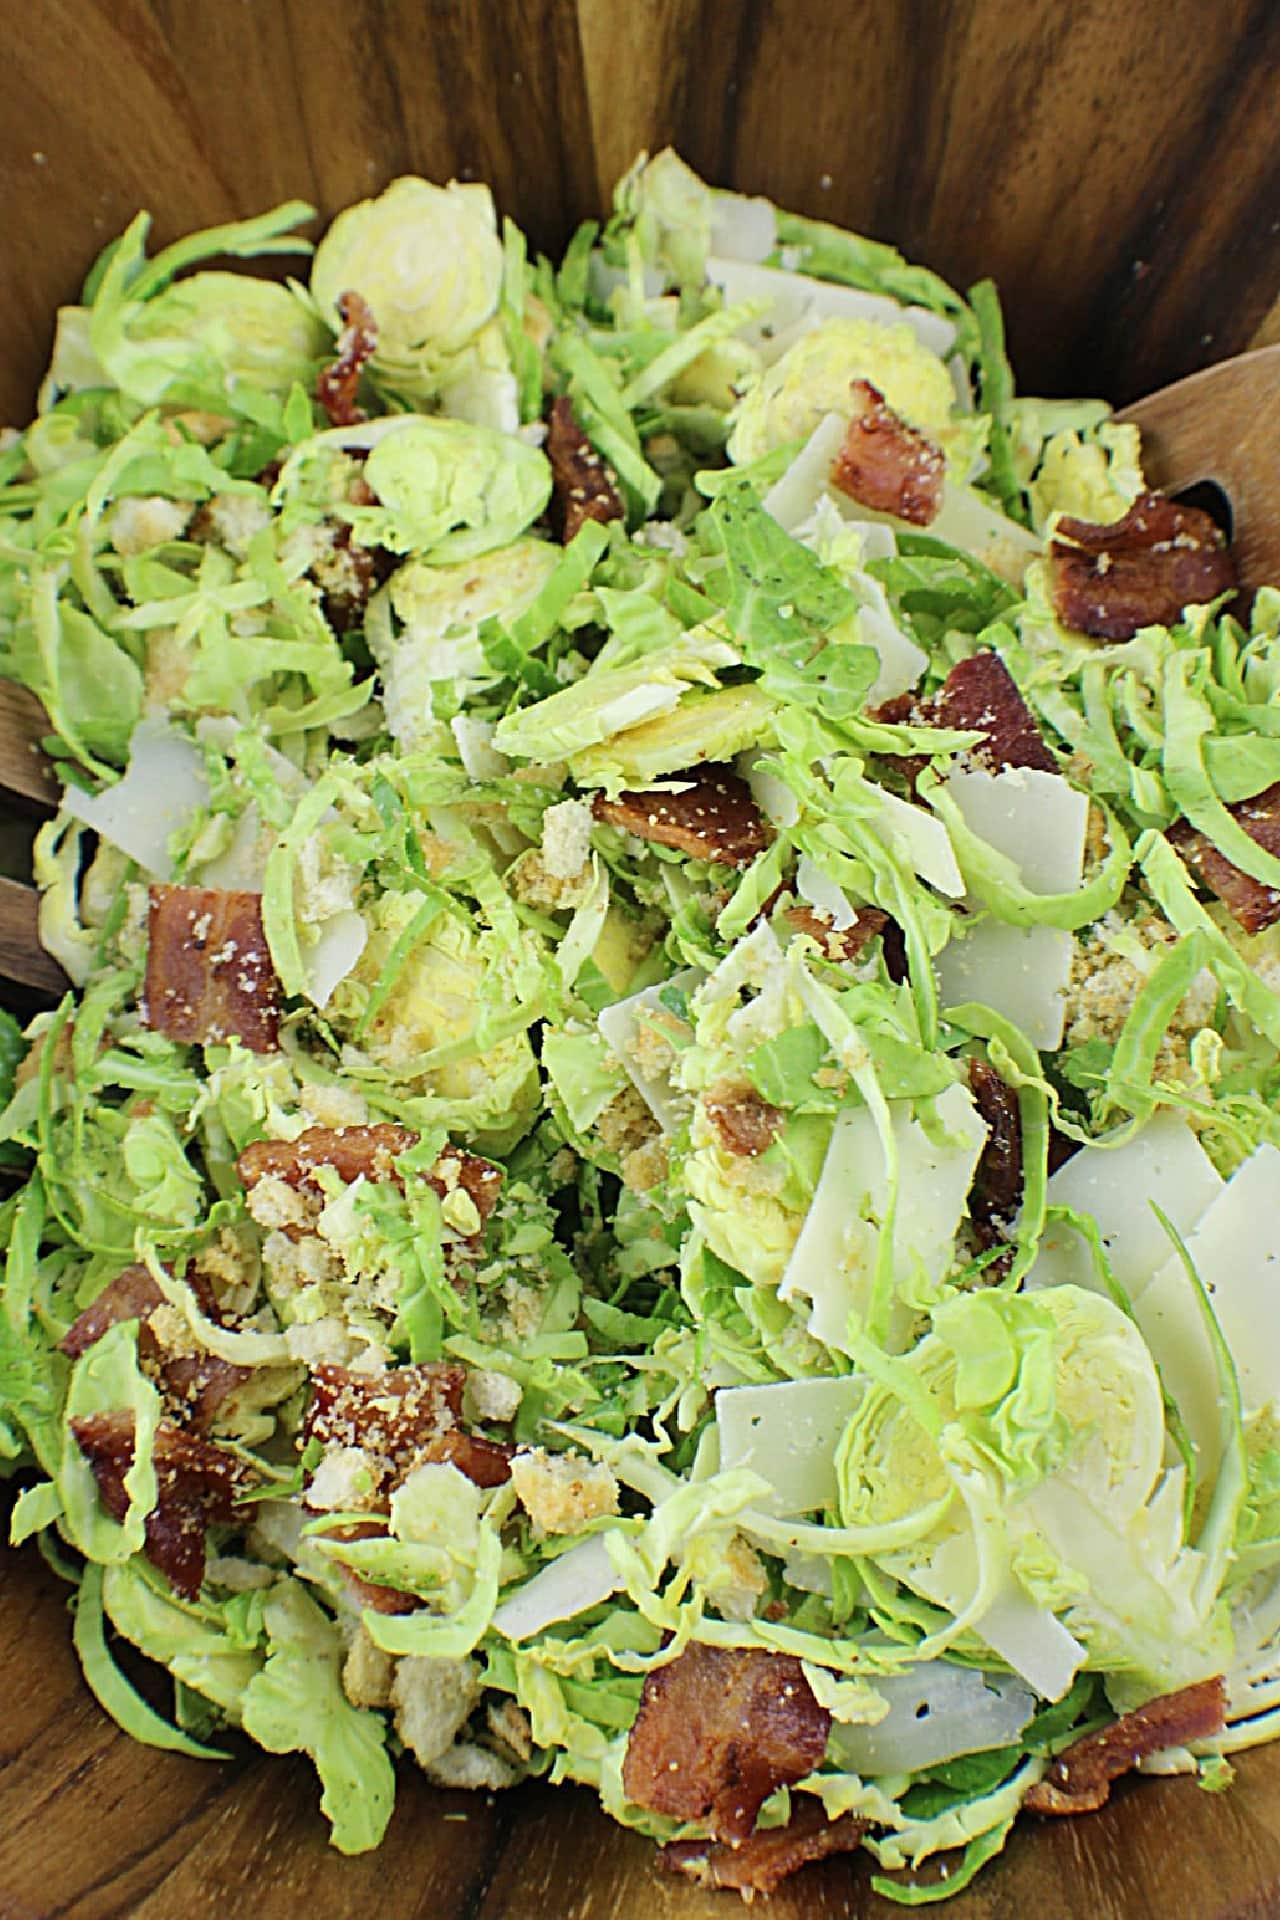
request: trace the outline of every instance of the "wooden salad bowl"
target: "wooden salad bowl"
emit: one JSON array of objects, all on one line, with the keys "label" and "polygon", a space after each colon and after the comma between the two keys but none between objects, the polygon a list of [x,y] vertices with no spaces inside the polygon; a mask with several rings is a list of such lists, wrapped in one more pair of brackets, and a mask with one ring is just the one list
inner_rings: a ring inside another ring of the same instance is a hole
[{"label": "wooden salad bowl", "polygon": [[[1005,298],[1013,365],[1027,391],[1104,393],[1118,404],[1258,342],[1280,338],[1280,160],[1272,125],[1280,58],[1280,9],[1233,0],[1121,8],[1106,0],[932,0],[531,0],[43,0],[11,16],[0,159],[5,219],[0,419],[25,422],[50,345],[55,306],[74,297],[89,261],[142,205],[154,211],[157,241],[302,195],[327,215],[405,172],[484,180],[538,246],[557,248],[580,218],[603,211],[613,181],[639,151],[673,142],[706,178],[893,241],[962,286],[991,273]],[[731,1898],[661,1878],[649,1843],[607,1821],[584,1792],[531,1787],[500,1797],[440,1793],[406,1768],[385,1846],[354,1860],[330,1851],[309,1767],[230,1743],[222,1767],[136,1746],[110,1724],[79,1679],[62,1586],[31,1550],[0,1552],[0,1920],[77,1920],[380,1915],[380,1920],[706,1920],[735,1912]],[[1020,1822],[1001,1860],[946,1909],[955,1919],[1258,1920],[1280,1913],[1280,1749],[1242,1755],[1232,1791],[1211,1796],[1187,1780],[1123,1782],[1104,1811],[1074,1821]],[[861,1856],[808,1869],[773,1896],[771,1920],[887,1915]],[[22,879],[23,828],[5,819],[0,879]],[[38,981],[7,993],[24,1012]]]}]

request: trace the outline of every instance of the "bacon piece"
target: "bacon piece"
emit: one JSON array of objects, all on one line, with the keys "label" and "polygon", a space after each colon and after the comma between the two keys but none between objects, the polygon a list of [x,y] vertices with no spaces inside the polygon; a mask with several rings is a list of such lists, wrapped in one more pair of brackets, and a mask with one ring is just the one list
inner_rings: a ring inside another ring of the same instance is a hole
[{"label": "bacon piece", "polygon": [[673,1661],[648,1673],[624,1758],[623,1783],[627,1798],[637,1805],[680,1819],[709,1821],[712,1839],[739,1842],[752,1832],[760,1806],[779,1786],[801,1779],[822,1761],[830,1726],[830,1713],[817,1703],[796,1657],[753,1650],[730,1650],[693,1643]]},{"label": "bacon piece", "polygon": [[624,518],[625,510],[612,469],[606,464],[576,420],[570,400],[562,394],[551,403],[545,449],[553,474],[553,513],[563,543],[568,544],[588,519],[603,523]]},{"label": "bacon piece", "polygon": [[165,1298],[145,1266],[135,1264],[124,1268],[80,1314],[59,1343],[60,1351],[72,1358],[78,1358],[101,1338],[113,1326],[134,1319],[145,1322]]},{"label": "bacon piece", "polygon": [[320,1127],[307,1128],[293,1140],[263,1140],[250,1143],[237,1158],[237,1170],[244,1186],[251,1191],[263,1177],[272,1176],[295,1188],[321,1189],[316,1175],[319,1168],[332,1168],[346,1185],[361,1177],[369,1181],[400,1180],[394,1164],[396,1158],[417,1143],[417,1133],[391,1122],[335,1129]]},{"label": "bacon piece", "polygon": [[[166,1304],[164,1294],[145,1267],[133,1264],[122,1271],[77,1318],[59,1344],[62,1352],[75,1359],[97,1342],[112,1326],[131,1320],[139,1320],[138,1353],[143,1370],[160,1384],[168,1409],[188,1430],[207,1433],[224,1401],[251,1378],[251,1370],[231,1363],[212,1353],[173,1353],[151,1327],[152,1315]],[[208,1290],[191,1281],[205,1316],[217,1319],[216,1307]]]},{"label": "bacon piece", "polygon": [[830,1821],[820,1801],[806,1797],[786,1826],[756,1832],[736,1846],[704,1840],[670,1842],[659,1851],[659,1866],[666,1871],[680,1874],[707,1888],[737,1890],[749,1902],[757,1892],[770,1896],[782,1880],[811,1862],[858,1849],[870,1824],[850,1812]]},{"label": "bacon piece", "polygon": [[988,1137],[979,1159],[969,1197],[969,1212],[982,1245],[989,1247],[1005,1237],[1002,1229],[1015,1215],[1022,1195],[1022,1139],[1018,1094],[984,1061],[970,1057],[968,1068],[970,1087],[978,1112],[988,1128]]},{"label": "bacon piece", "polygon": [[478,1487],[489,1488],[506,1483],[511,1478],[510,1461],[515,1450],[513,1446],[470,1433],[460,1428],[453,1428],[431,1441],[424,1451],[423,1457],[426,1461],[451,1463]]},{"label": "bacon piece", "polygon": [[814,938],[830,960],[846,962],[855,960],[872,938],[884,931],[889,921],[889,915],[874,906],[856,909],[854,920],[847,928],[837,929],[825,915],[809,907],[797,906],[788,909],[783,917],[795,931]]},{"label": "bacon piece", "polygon": [[[180,1594],[191,1600],[197,1599],[204,1576],[206,1527],[233,1521],[240,1500],[255,1482],[255,1475],[238,1456],[163,1419],[157,1425],[153,1452],[157,1481],[157,1501],[145,1524],[145,1554]],[[123,1481],[134,1459],[134,1420],[131,1412],[119,1411],[72,1419],[70,1427],[93,1472],[103,1506],[117,1521],[123,1521],[130,1501]]]},{"label": "bacon piece", "polygon": [[883,394],[868,380],[856,379],[850,384],[855,410],[829,476],[832,485],[863,506],[923,527],[935,520],[942,503],[945,460],[941,450],[885,403]]},{"label": "bacon piece", "polygon": [[[276,1177],[293,1188],[318,1193],[322,1190],[317,1175],[320,1168],[333,1168],[345,1185],[361,1178],[373,1182],[388,1180],[403,1185],[394,1161],[417,1143],[417,1134],[392,1122],[336,1129],[317,1127],[306,1129],[292,1141],[266,1140],[250,1143],[237,1158],[237,1170],[246,1190],[252,1190],[263,1177]],[[442,1199],[455,1187],[463,1188],[474,1203],[483,1226],[496,1206],[503,1176],[501,1169],[483,1158],[446,1143],[427,1180]]]},{"label": "bacon piece", "polygon": [[[1247,874],[1218,851],[1209,838],[1186,821],[1177,822],[1167,836],[1200,881],[1222,900],[1238,922],[1250,934],[1258,933],[1280,918],[1280,891]],[[1280,782],[1262,792],[1227,809],[1250,838],[1271,855],[1280,857]]]},{"label": "bacon piece", "polygon": [[477,1485],[489,1487],[504,1483],[510,1476],[511,1447],[468,1433],[460,1425],[465,1369],[457,1365],[435,1363],[404,1366],[375,1375],[357,1374],[339,1366],[322,1364],[312,1369],[312,1398],[303,1425],[304,1437],[331,1446],[361,1448],[379,1476],[375,1494],[385,1496],[417,1466],[426,1462],[449,1461]]},{"label": "bacon piece", "polygon": [[726,1082],[710,1089],[703,1095],[703,1106],[725,1150],[736,1157],[756,1157],[768,1149],[785,1122],[783,1112],[765,1100],[751,1087]]},{"label": "bacon piece", "polygon": [[238,1038],[251,1052],[270,1052],[278,1048],[279,988],[263,930],[260,895],[250,892],[154,884],[150,889],[149,933],[144,998],[145,1024],[175,1041],[200,1044]]},{"label": "bacon piece", "polygon": [[356,1446],[380,1461],[395,1478],[401,1478],[417,1463],[432,1440],[458,1423],[466,1371],[460,1365],[433,1363],[399,1367],[376,1374],[358,1374],[337,1365],[319,1364],[312,1371],[313,1394],[303,1426],[306,1439],[317,1439],[327,1446]]},{"label": "bacon piece", "polygon": [[333,547],[318,557],[308,572],[321,591],[324,618],[337,634],[345,635],[363,624],[365,609],[374,591],[394,570],[397,560],[383,548],[370,548],[354,540],[350,526],[343,526],[335,533]]},{"label": "bacon piece", "polygon": [[972,757],[994,771],[1020,766],[1055,773],[1058,764],[1045,742],[1035,717],[998,654],[986,649],[953,665],[940,689],[927,704],[927,725],[955,730],[982,731],[987,738],[972,750]]},{"label": "bacon piece", "polygon": [[356,398],[361,371],[376,350],[378,335],[376,320],[368,304],[358,292],[346,291],[337,302],[342,328],[337,340],[337,356],[331,364],[323,368],[317,378],[317,397],[334,427],[355,425],[368,418]]},{"label": "bacon piece", "polygon": [[1226,1696],[1225,1681],[1217,1676],[1153,1700],[1099,1730],[1076,1741],[1057,1756],[1045,1777],[1031,1788],[1023,1803],[1026,1809],[1040,1814],[1069,1815],[1096,1810],[1108,1800],[1111,1783],[1153,1753],[1219,1732],[1224,1724]]},{"label": "bacon piece", "polygon": [[598,793],[593,802],[594,817],[645,840],[675,849],[692,857],[737,867],[748,866],[768,845],[772,836],[746,782],[727,765],[711,763],[670,776],[680,789],[622,793],[613,801]]},{"label": "bacon piece", "polygon": [[1059,521],[1049,548],[1049,572],[1052,603],[1061,622],[1073,630],[1111,641],[1129,640],[1143,625],[1174,625],[1187,605],[1204,603],[1236,588],[1237,574],[1222,532],[1208,515],[1197,509],[1178,505],[1159,493],[1141,495],[1121,520],[1106,525],[1066,518]]},{"label": "bacon piece", "polygon": [[[1019,766],[1055,773],[1059,766],[1041,733],[1037,721],[998,654],[987,649],[953,665],[944,683],[931,698],[918,700],[908,692],[874,709],[868,716],[881,724],[918,726],[984,733],[985,738],[969,751],[971,759],[992,772]],[[928,760],[920,756],[895,756],[893,762],[913,794]]]}]

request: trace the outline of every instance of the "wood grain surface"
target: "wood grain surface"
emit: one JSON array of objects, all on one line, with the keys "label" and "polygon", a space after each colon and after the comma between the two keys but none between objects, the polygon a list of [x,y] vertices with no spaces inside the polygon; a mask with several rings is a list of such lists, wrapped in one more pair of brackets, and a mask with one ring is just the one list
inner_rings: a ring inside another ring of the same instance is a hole
[{"label": "wood grain surface", "polygon": [[0,368],[0,417],[24,415],[48,351],[54,305],[73,296],[93,255],[142,205],[154,210],[159,239],[301,194],[327,214],[406,170],[491,181],[501,205],[551,249],[580,218],[599,212],[614,180],[640,147],[673,141],[706,176],[893,240],[962,284],[992,272],[1008,300],[1015,363],[1028,390],[1100,390],[1119,402],[1246,346],[1280,295],[1280,154],[1272,112],[1280,54],[1280,8],[1271,0],[1167,0],[1157,7],[1100,0],[690,0],[78,0],[8,1],[6,112],[0,120],[0,184],[7,224],[0,274],[7,345]]},{"label": "wood grain surface", "polygon": [[[706,176],[892,240],[962,284],[991,272],[1007,298],[1013,356],[1026,389],[1100,391],[1122,401],[1280,331],[1280,146],[1273,134],[1280,9],[1270,0],[1163,0],[1159,8],[1095,0],[773,0],[129,0],[7,0],[0,182],[6,214],[0,418],[25,419],[50,344],[54,306],[73,297],[95,252],[145,204],[159,240],[299,194],[328,214],[404,171],[491,181],[500,204],[550,250],[591,213],[638,149],[673,141]],[[311,1772],[303,1763],[241,1753],[221,1768],[136,1747],[112,1728],[79,1681],[61,1589],[32,1551],[0,1551],[0,1920],[297,1920],[728,1920],[736,1903],[660,1879],[648,1844],[612,1826],[583,1794],[532,1788],[500,1799],[441,1794],[407,1771],[389,1838],[380,1853],[348,1862],[328,1850]],[[1183,1780],[1123,1786],[1100,1815],[1019,1829],[1000,1864],[946,1910],[957,1920],[1255,1920],[1280,1913],[1280,1750],[1243,1757],[1233,1792],[1211,1798]],[[812,1869],[774,1897],[769,1920],[851,1920],[897,1911],[870,1895],[865,1858]]]}]

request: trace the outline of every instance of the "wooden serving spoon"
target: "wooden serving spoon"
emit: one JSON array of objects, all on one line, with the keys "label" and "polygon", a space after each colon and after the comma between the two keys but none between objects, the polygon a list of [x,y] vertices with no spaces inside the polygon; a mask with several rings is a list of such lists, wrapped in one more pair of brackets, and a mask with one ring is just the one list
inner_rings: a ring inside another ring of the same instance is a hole
[{"label": "wooden serving spoon", "polygon": [[[1242,584],[1250,587],[1280,579],[1280,343],[1248,352],[1192,375],[1122,410],[1115,418],[1141,429],[1144,471],[1153,488],[1175,495],[1212,481],[1225,497],[1232,515],[1232,543]],[[52,813],[60,786],[39,742],[50,730],[41,704],[20,687],[0,679],[0,804],[22,812]],[[0,979],[58,995],[68,984],[61,968],[39,945],[36,892],[31,886],[0,875]]]},{"label": "wooden serving spoon", "polygon": [[1234,357],[1183,379],[1123,409],[1115,418],[1140,427],[1144,473],[1153,488],[1175,496],[1207,481],[1219,487],[1231,510],[1232,549],[1243,586],[1280,583],[1280,343]]}]

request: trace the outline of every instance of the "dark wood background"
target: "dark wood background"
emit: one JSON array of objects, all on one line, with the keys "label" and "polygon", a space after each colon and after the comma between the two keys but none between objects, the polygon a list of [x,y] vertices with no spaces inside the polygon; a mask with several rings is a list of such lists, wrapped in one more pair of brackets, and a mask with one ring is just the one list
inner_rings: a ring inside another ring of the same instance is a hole
[{"label": "dark wood background", "polygon": [[673,141],[705,176],[891,239],[963,285],[989,271],[1008,298],[1015,362],[1029,391],[1099,390],[1118,402],[1247,345],[1280,293],[1280,144],[1274,136],[1280,21],[1276,0],[1076,0],[459,0],[4,0],[6,99],[0,122],[0,197],[5,210],[0,416],[21,417],[47,352],[53,305],[72,296],[94,252],[143,205],[154,211],[159,239],[298,195],[330,213],[406,170],[491,181],[500,203],[547,249],[559,245],[577,220],[595,211],[637,150]]},{"label": "dark wood background", "polygon": [[[290,0],[3,0],[6,101],[0,124],[2,352],[0,418],[24,419],[49,348],[55,304],[73,298],[90,259],[142,204],[154,210],[158,240],[299,194],[328,214],[406,170],[491,181],[501,205],[550,250],[604,198],[637,149],[673,141],[705,176],[892,240],[963,285],[991,272],[1006,295],[1014,360],[1027,390],[1102,392],[1118,402],[1280,331],[1280,145],[1275,136],[1280,10],[1273,0],[1015,3],[1006,0]],[[310,1772],[299,1762],[250,1756],[221,1769],[135,1747],[111,1728],[78,1680],[61,1593],[33,1553],[0,1553],[0,1920],[227,1920],[348,1920],[728,1920],[735,1903],[657,1878],[647,1844],[604,1821],[584,1794],[530,1790],[497,1801],[437,1793],[407,1773],[388,1842],[379,1854],[348,1862],[328,1851]],[[975,1891],[948,1908],[955,1920],[1261,1920],[1280,1913],[1280,1751],[1245,1756],[1234,1791],[1212,1799],[1185,1781],[1122,1788],[1108,1810],[1080,1822],[1029,1824]],[[866,1861],[829,1863],[780,1891],[772,1920],[832,1920],[891,1911],[866,1892]]]}]

